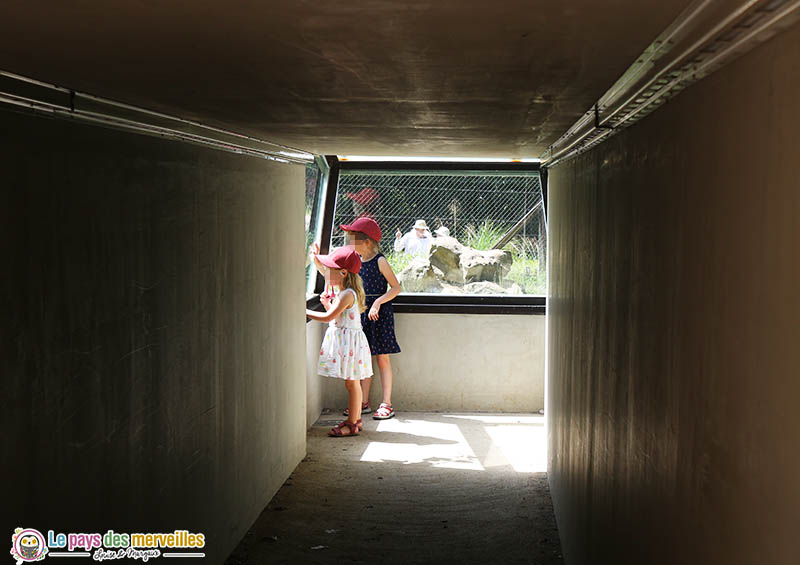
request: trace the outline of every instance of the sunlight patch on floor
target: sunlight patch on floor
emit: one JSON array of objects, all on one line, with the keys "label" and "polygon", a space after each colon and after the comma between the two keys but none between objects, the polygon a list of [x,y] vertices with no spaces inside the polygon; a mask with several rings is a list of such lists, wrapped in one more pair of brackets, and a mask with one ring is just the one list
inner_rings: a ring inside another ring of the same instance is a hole
[{"label": "sunlight patch on floor", "polygon": [[360,460],[366,462],[390,462],[406,464],[429,463],[432,467],[452,469],[483,471],[489,468],[508,467],[519,473],[535,473],[546,472],[546,438],[543,415],[464,415],[440,414],[435,417],[465,420],[464,424],[424,420],[396,418],[379,422],[376,432],[385,436],[385,441],[370,441]]},{"label": "sunlight patch on floor", "polygon": [[486,432],[491,437],[493,444],[502,454],[507,462],[516,471],[520,473],[527,473],[546,472],[547,468],[546,451],[546,438],[543,426],[523,426],[498,425],[500,426],[486,426]]},{"label": "sunlight patch on floor", "polygon": [[381,421],[376,429],[378,433],[410,435],[423,439],[435,440],[435,442],[422,441],[413,443],[407,442],[387,442],[371,441],[362,456],[360,461],[373,462],[384,462],[391,461],[406,464],[429,462],[433,467],[480,471],[484,469],[459,428],[456,424],[415,420],[402,420],[394,419]]},{"label": "sunlight patch on floor", "polygon": [[545,417],[541,415],[495,415],[473,414],[469,415],[455,414],[442,414],[442,418],[450,418],[477,421],[489,424],[523,424],[544,425],[545,421]]}]

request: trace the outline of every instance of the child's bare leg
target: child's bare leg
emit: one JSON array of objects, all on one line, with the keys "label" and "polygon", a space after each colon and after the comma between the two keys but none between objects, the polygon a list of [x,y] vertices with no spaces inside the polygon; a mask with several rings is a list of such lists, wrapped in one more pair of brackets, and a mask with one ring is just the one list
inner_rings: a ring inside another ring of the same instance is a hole
[{"label": "child's bare leg", "polygon": [[367,378],[362,380],[361,379],[362,399],[362,403],[369,403],[369,396],[372,378]]},{"label": "child's bare leg", "polygon": [[345,380],[345,385],[349,394],[349,410],[348,421],[355,424],[361,417],[362,392],[361,383],[356,380]]},{"label": "child's bare leg", "polygon": [[329,436],[336,437],[351,435],[357,435],[361,428],[359,421],[361,418],[361,386],[359,382],[355,380],[345,380],[345,384],[349,397],[349,410],[348,419],[331,429],[328,433]]},{"label": "child's bare leg", "polygon": [[392,381],[392,369],[389,354],[380,354],[376,356],[381,379],[382,391],[382,402],[391,405]]}]

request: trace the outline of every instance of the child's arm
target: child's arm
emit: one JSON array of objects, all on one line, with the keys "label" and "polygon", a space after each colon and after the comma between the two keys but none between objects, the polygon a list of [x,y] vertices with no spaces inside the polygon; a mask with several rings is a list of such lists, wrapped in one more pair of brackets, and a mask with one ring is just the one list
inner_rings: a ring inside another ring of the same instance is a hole
[{"label": "child's arm", "polygon": [[314,242],[309,250],[309,254],[318,271],[324,276],[327,268],[318,260],[317,256],[319,253],[319,244],[316,242]]},{"label": "child's arm", "polygon": [[[319,253],[319,244],[315,241],[309,249],[309,256],[313,262],[318,272],[324,276],[325,276],[328,268],[320,262],[317,257]],[[332,293],[329,294],[327,281],[326,283],[324,292],[320,295],[320,302],[326,311],[330,310]]]},{"label": "child's arm", "polygon": [[376,299],[373,304],[367,317],[372,320],[377,320],[379,316],[380,305],[394,299],[402,290],[400,284],[387,260],[383,257],[378,257],[378,263],[379,269],[381,273],[386,279],[390,287],[386,293]]},{"label": "child's arm", "polygon": [[352,307],[355,300],[355,296],[352,290],[348,289],[339,294],[339,296],[331,303],[332,308],[324,313],[306,309],[306,315],[307,317],[320,322],[329,322],[339,316],[345,309]]}]

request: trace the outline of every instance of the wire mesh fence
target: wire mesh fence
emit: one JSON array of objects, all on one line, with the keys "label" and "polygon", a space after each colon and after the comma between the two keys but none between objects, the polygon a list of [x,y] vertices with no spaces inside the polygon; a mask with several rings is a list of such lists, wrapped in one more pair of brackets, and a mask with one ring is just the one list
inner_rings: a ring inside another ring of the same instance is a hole
[{"label": "wire mesh fence", "polygon": [[[463,281],[443,280],[441,285],[432,284],[424,291],[455,293],[460,292],[542,294],[545,289],[545,265],[546,233],[540,174],[536,171],[342,171],[338,185],[332,246],[346,245],[346,237],[338,226],[362,216],[373,217],[382,228],[381,248],[397,274],[410,267],[414,257],[405,251],[395,251],[395,240],[401,234],[413,239],[415,232],[413,227],[418,220],[424,220],[429,229],[425,236],[431,238],[448,233],[460,244],[479,251],[487,251],[497,248],[506,250],[504,263],[510,263],[490,277],[468,277]],[[425,267],[417,261],[415,278],[420,279],[419,269]],[[401,277],[404,288],[414,286]],[[469,282],[493,283],[475,286]]]}]

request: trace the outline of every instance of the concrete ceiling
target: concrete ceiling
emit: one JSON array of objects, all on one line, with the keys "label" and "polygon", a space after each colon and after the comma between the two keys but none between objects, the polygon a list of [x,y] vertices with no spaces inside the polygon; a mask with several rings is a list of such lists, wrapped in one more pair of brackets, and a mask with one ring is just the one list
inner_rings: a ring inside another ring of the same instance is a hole
[{"label": "concrete ceiling", "polygon": [[353,0],[349,2],[161,0],[89,0],[66,2],[5,0],[0,21],[0,68],[73,88],[186,117],[318,153],[404,155],[536,157],[561,134],[623,73],[645,47],[689,4],[689,0],[502,0],[493,2],[484,0]]}]

